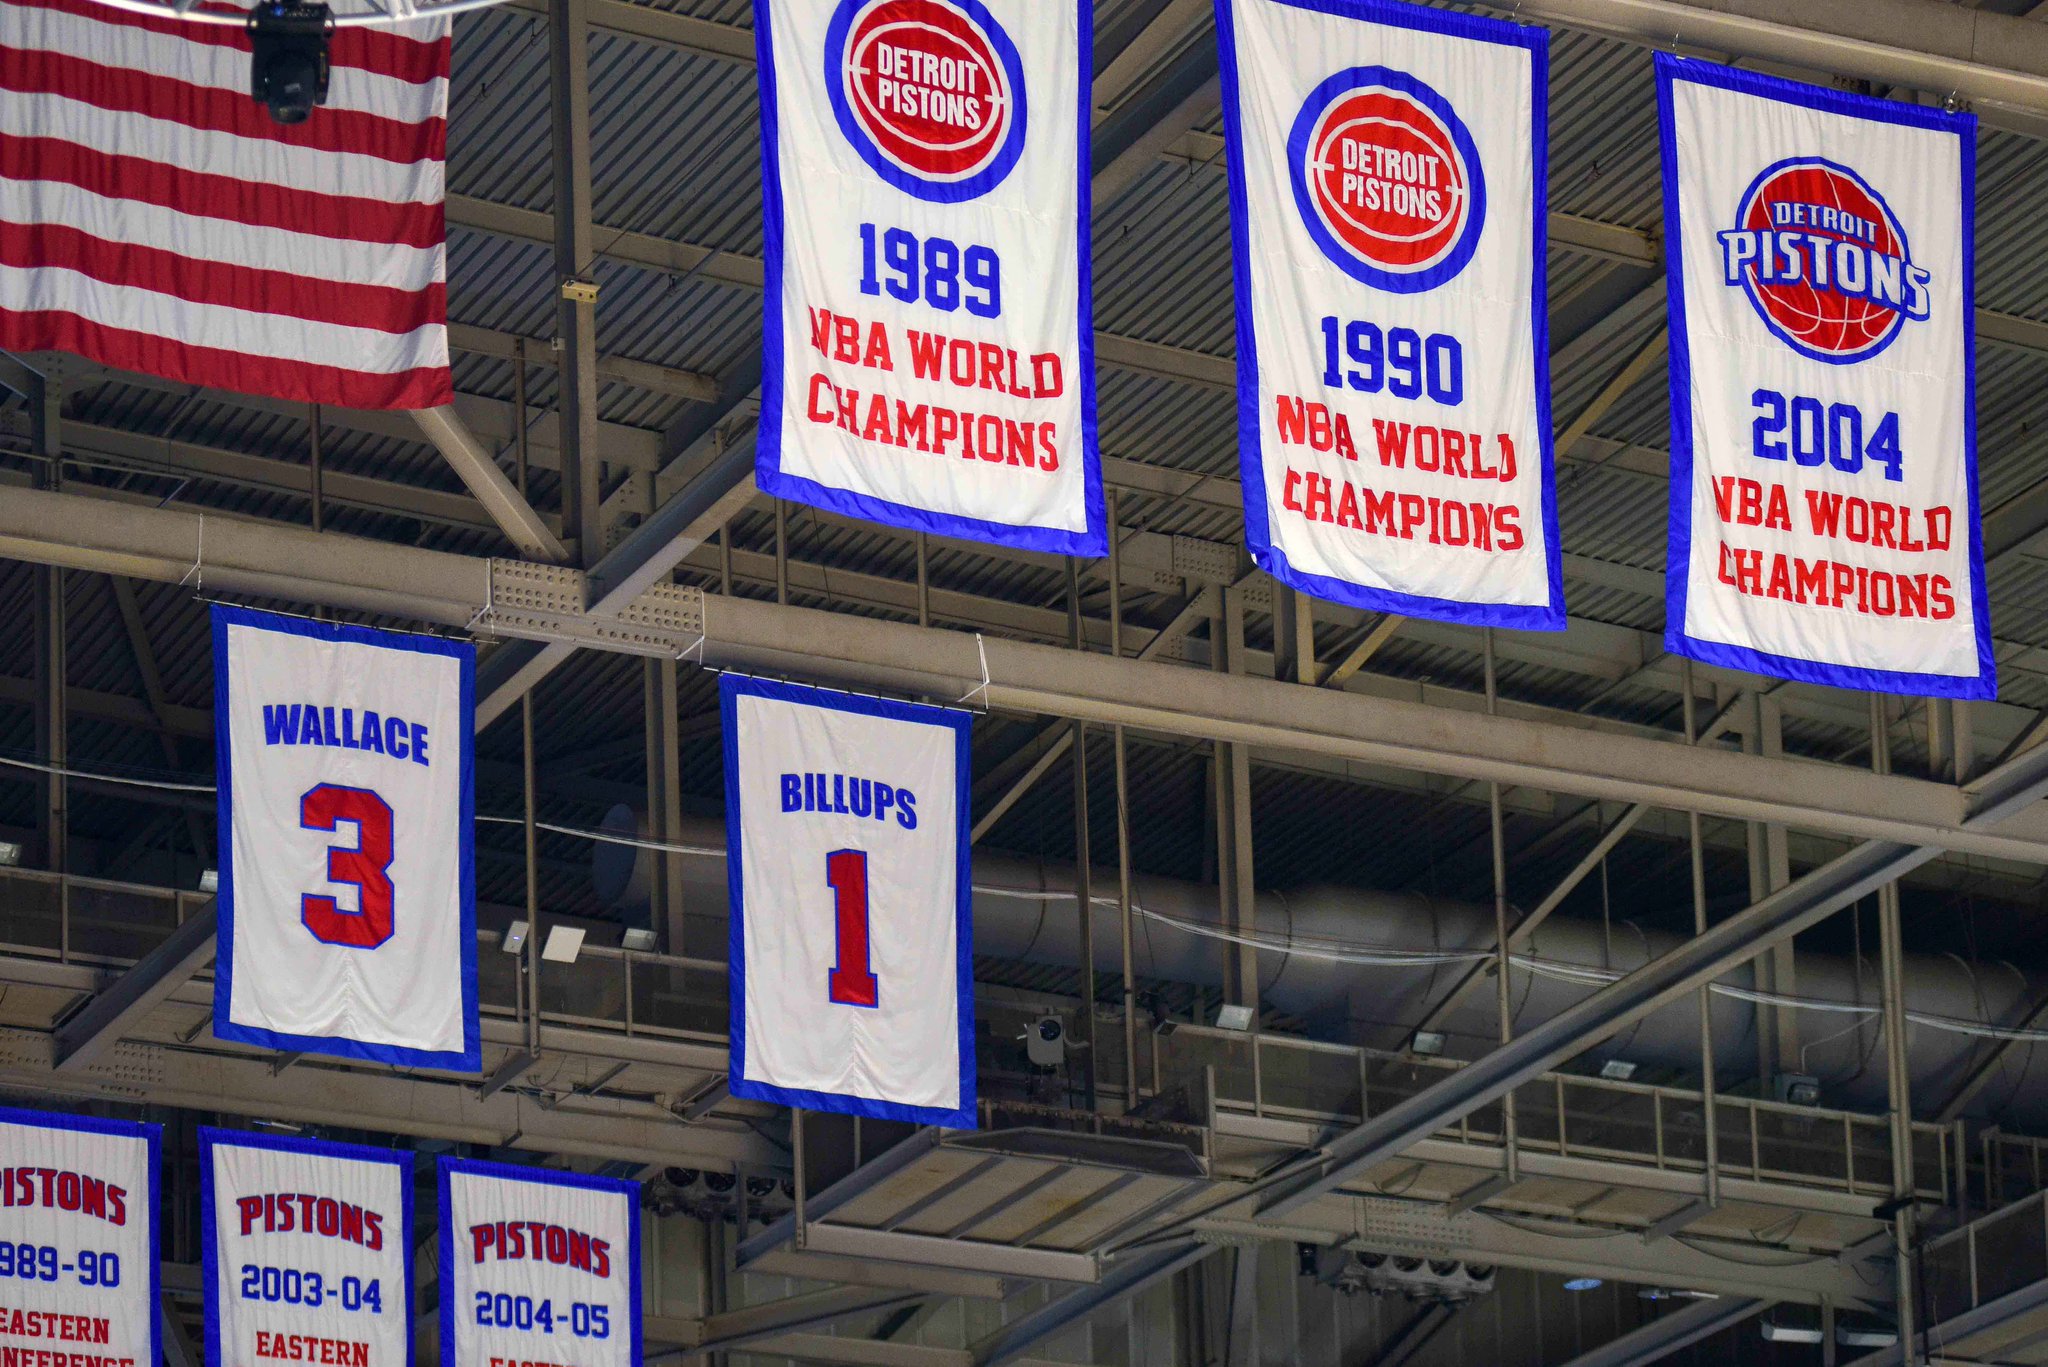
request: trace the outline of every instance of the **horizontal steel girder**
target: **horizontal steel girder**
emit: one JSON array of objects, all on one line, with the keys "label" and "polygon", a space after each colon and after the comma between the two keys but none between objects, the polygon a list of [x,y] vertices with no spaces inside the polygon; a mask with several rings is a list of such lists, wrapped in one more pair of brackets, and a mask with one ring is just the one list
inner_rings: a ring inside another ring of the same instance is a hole
[{"label": "horizontal steel girder", "polygon": [[201,578],[214,588],[476,628],[479,633],[642,655],[680,657],[913,694],[978,699],[991,708],[1080,719],[1611,800],[2036,863],[2048,863],[2048,822],[2035,810],[1965,827],[1970,791],[1923,780],[1801,760],[1679,748],[1669,741],[1580,730],[1545,722],[1461,713],[1413,702],[1142,661],[658,586],[611,616],[590,614],[585,577],[576,570],[457,555],[177,509],[135,507],[69,494],[17,489],[0,502],[0,556],[167,582]]}]

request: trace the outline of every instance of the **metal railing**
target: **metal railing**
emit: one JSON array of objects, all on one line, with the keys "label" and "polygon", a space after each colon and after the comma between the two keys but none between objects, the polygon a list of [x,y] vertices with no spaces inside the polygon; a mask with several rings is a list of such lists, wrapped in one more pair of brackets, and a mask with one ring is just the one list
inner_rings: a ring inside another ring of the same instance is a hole
[{"label": "metal railing", "polygon": [[[1136,1094],[1127,1106],[1128,1068],[1119,1030],[1098,1030],[1095,1076],[1099,1104],[1144,1112],[1166,1122],[1208,1124],[1210,1112],[1352,1126],[1421,1091],[1461,1063],[1282,1036],[1180,1024],[1140,1035]],[[1519,1151],[1606,1160],[1664,1171],[1705,1171],[1704,1101],[1699,1091],[1551,1072],[1517,1090]],[[594,1031],[725,1044],[728,1018],[725,960],[629,950],[586,943],[575,962],[540,964],[538,1000],[542,1022]],[[113,968],[141,957],[210,898],[207,893],[0,867],[0,951]],[[1779,1185],[1883,1198],[1893,1186],[1887,1120],[1881,1116],[1715,1094],[1721,1175]],[[1986,1134],[1981,1167],[1987,1194],[1996,1199],[2048,1185],[2048,1141],[1994,1131]],[[479,931],[479,997],[486,1016],[524,1021],[529,1007],[525,956],[497,952],[500,930]],[[1958,1138],[1948,1127],[1916,1123],[1914,1189],[1929,1200],[1952,1199]],[[1033,1008],[991,1000],[984,1003],[979,1066],[991,1081],[1024,1072],[1010,1025],[1036,1014]],[[1439,1140],[1497,1150],[1503,1143],[1499,1103],[1473,1111],[1439,1133]],[[706,917],[684,931],[690,944],[723,944],[723,920]]]},{"label": "metal railing", "polygon": [[2048,1192],[2038,1192],[1924,1244],[1921,1265],[1930,1325],[1939,1325],[1969,1311],[2048,1278]]},{"label": "metal railing", "polygon": [[[1169,1034],[1153,1033],[1150,1067],[1154,1092],[1193,1088],[1194,1077],[1214,1075],[1214,1106],[1223,1113],[1351,1127],[1428,1088],[1433,1081],[1464,1066],[1459,1061],[1181,1024]],[[1667,1171],[1705,1171],[1704,1099],[1698,1090],[1551,1072],[1517,1090],[1517,1145],[1520,1152],[1598,1159]],[[1889,1120],[1885,1117],[1715,1093],[1721,1176],[1881,1199],[1892,1192]],[[1915,1192],[1931,1200],[1948,1201],[1954,1178],[1954,1131],[1936,1124],[1914,1124]],[[1504,1144],[1498,1103],[1473,1111],[1437,1133],[1437,1140],[1496,1150]]]}]

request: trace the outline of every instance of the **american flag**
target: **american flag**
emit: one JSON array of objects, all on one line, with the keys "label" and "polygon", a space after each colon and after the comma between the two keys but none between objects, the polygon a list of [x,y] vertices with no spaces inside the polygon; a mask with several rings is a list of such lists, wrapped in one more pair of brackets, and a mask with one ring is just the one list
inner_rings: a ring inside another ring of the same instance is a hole
[{"label": "american flag", "polygon": [[447,18],[414,21],[398,29],[346,27],[333,34],[329,100],[300,125],[278,125],[250,94],[250,43],[243,28],[112,9],[89,0],[0,0],[0,349],[69,351],[113,367],[244,393],[356,408],[422,408],[450,403],[445,301],[444,172],[449,45]]}]

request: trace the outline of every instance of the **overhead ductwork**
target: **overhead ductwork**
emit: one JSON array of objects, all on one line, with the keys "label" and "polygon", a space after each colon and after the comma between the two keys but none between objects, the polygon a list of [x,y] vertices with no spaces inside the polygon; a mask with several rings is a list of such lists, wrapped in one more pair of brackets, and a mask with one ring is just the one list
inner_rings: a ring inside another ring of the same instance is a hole
[{"label": "overhead ductwork", "polygon": [[[1258,895],[1257,930],[1262,1002],[1304,1019],[1319,1037],[1398,1049],[1494,940],[1492,910],[1471,904],[1325,885]],[[1885,1105],[1877,960],[1873,951],[1859,963],[1815,953],[1798,957],[1795,996],[1812,1005],[1800,1011],[1800,1054],[1783,1066],[1820,1079],[1825,1104],[1880,1111]],[[975,954],[1071,969],[1079,964],[1078,914],[1069,867],[977,853],[974,862]],[[1512,998],[1517,1031],[1547,1020],[1594,989],[1585,974],[1625,973],[1679,945],[1679,937],[1622,920],[1601,924],[1554,915],[1534,933],[1522,952],[1543,971],[1516,971]],[[1220,938],[1216,889],[1177,880],[1142,877],[1134,881],[1134,957],[1140,978],[1213,986],[1222,983],[1227,944]],[[1910,1014],[2008,1027],[2022,1018],[2038,986],[2008,962],[1971,964],[1954,955],[1909,955],[1904,975]],[[1690,998],[1647,1016],[1595,1050],[1593,1056],[1688,1072],[1698,1068],[1698,1010]],[[1908,1036],[1912,1076],[1922,1110],[1944,1101],[1986,1041],[1954,1029],[1911,1024]],[[592,865],[597,894],[629,924],[646,924],[653,851],[601,842]],[[691,916],[723,917],[727,896],[720,824],[687,822],[682,839],[685,898]],[[2023,1089],[2043,1045],[2022,1043],[2011,1049],[2000,1074],[1979,1092],[1971,1113],[2048,1124],[2048,1089]],[[1715,994],[1712,1020],[1722,1086],[1754,1079],[1759,1005],[1740,996]],[[1471,1056],[1496,1039],[1495,994],[1489,986],[1454,1008],[1441,1023],[1449,1054]],[[1096,972],[1114,977],[1121,973],[1121,934],[1114,900],[1098,894],[1093,943]],[[620,807],[605,824],[614,832],[643,836],[632,813]],[[1758,990],[1747,967],[1721,981],[1739,993]],[[1097,868],[1093,887],[1115,889],[1116,872]],[[1407,960],[1394,964],[1358,962],[1375,957]]]}]

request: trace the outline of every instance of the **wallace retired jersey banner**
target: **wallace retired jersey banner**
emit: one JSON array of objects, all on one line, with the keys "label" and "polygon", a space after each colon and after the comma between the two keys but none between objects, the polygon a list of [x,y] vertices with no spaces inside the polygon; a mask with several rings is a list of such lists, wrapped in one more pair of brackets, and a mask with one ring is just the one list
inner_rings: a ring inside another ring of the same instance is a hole
[{"label": "wallace retired jersey banner", "polygon": [[633,1181],[443,1157],[439,1169],[441,1367],[642,1367],[639,1185]]},{"label": "wallace retired jersey banner", "polygon": [[1102,556],[1107,544],[1096,442],[1089,244],[1089,5],[1086,0],[755,0],[764,166],[765,319],[757,478],[763,492],[890,525],[1047,552]]},{"label": "wallace retired jersey banner", "polygon": [[1282,582],[1337,603],[1434,619],[1539,629],[1565,626],[1551,449],[1545,298],[1547,34],[1537,29],[1383,0],[1217,0],[1228,145],[1238,326],[1240,458],[1249,548],[1258,564]]},{"label": "wallace retired jersey banner", "polygon": [[474,923],[472,750],[474,649],[465,643],[215,606],[213,610],[219,827],[219,932],[214,1034],[223,1039],[284,1050],[320,1052],[401,1065],[476,1071],[480,1064]]},{"label": "wallace retired jersey banner", "polygon": [[1996,692],[1979,524],[1975,455],[1973,266],[1974,117],[1850,94],[1657,54],[1672,346],[1672,437],[1667,649],[1699,660],[1806,682],[1898,693],[1989,699]]},{"label": "wallace retired jersey banner", "polygon": [[412,1360],[411,1154],[326,1142],[203,1128],[199,1131],[207,1362],[228,1367],[261,1367],[273,1363],[321,1364],[325,1367],[408,1367]]},{"label": "wallace retired jersey banner", "polygon": [[812,1109],[962,1128],[975,1127],[968,797],[970,714],[728,674],[720,680],[727,793],[730,922],[731,1091],[734,1095]]},{"label": "wallace retired jersey banner", "polygon": [[0,1360],[8,1367],[156,1367],[161,1362],[157,1225],[160,1126],[0,1108]]}]

